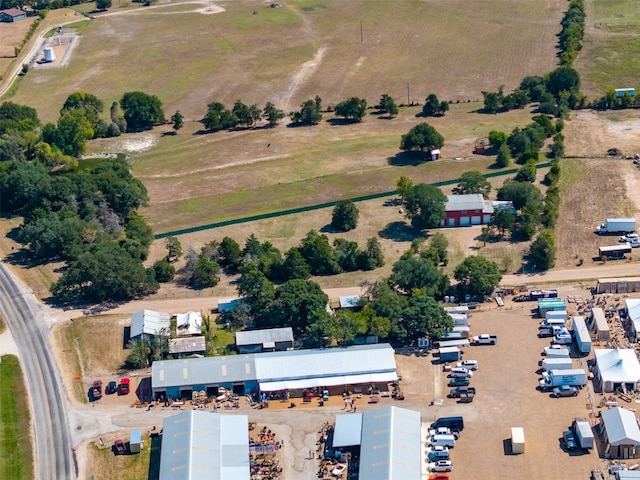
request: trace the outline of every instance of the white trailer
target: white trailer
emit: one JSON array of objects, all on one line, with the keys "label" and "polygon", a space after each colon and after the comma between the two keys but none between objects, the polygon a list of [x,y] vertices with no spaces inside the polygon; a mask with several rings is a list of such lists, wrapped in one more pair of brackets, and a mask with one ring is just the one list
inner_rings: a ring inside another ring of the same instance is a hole
[{"label": "white trailer", "polygon": [[579,443],[581,448],[586,449],[590,449],[594,448],[595,439],[594,434],[588,421],[581,419],[576,418],[573,423],[573,427],[575,435]]},{"label": "white trailer", "polygon": [[542,370],[548,372],[552,370],[568,370],[573,368],[573,364],[570,357],[551,357],[545,358],[542,362]]},{"label": "white trailer", "polygon": [[557,319],[561,319],[564,321],[566,321],[568,317],[568,314],[566,310],[550,310],[552,311],[547,311],[545,314],[545,318],[546,320]]},{"label": "white trailer", "polygon": [[524,431],[523,427],[512,427],[511,434],[512,454],[523,454],[525,451],[525,440]]},{"label": "white trailer", "polygon": [[545,348],[543,354],[548,358],[570,358],[570,352],[568,348],[563,348],[558,346],[554,347],[550,346]]},{"label": "white trailer", "polygon": [[586,354],[591,351],[592,343],[591,337],[585,322],[584,317],[580,316],[573,316],[572,319],[573,329],[573,333],[576,340],[577,347],[580,352]]}]

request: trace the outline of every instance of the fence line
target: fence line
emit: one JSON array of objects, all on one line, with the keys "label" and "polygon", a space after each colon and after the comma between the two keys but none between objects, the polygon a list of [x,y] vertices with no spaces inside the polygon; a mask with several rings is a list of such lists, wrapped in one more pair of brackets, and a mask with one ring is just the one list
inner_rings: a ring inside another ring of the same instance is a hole
[{"label": "fence line", "polygon": [[[267,213],[233,219],[192,227],[155,234],[153,238],[158,239],[203,231],[217,228],[284,216],[312,211],[335,206],[341,200],[336,200],[328,202]],[[393,196],[398,194],[398,190],[393,190],[354,197],[349,199],[355,203],[382,198]],[[497,172],[493,172],[482,175],[486,178],[491,178],[513,174],[519,170],[518,167]],[[431,183],[431,185],[438,187],[459,183],[461,178],[441,181]],[[545,168],[550,166],[551,162],[544,162],[536,165],[537,168]]]}]

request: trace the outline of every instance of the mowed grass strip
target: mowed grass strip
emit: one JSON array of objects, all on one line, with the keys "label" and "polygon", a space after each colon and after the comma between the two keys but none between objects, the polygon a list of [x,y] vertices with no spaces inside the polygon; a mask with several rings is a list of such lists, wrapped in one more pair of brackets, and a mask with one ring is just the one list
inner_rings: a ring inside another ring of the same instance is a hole
[{"label": "mowed grass strip", "polygon": [[[144,479],[157,480],[159,465],[154,467],[150,473],[150,463],[152,450],[150,437],[143,435],[142,438],[144,445],[143,450],[139,453],[128,455],[122,455],[114,456],[112,449],[113,442],[105,442],[105,447],[100,447],[94,443],[90,443],[87,452],[89,458],[88,465],[88,473],[95,476],[96,479],[105,480],[139,480]],[[123,437],[122,440],[127,443],[128,437]]]},{"label": "mowed grass strip", "polygon": [[[0,478],[10,480],[31,480],[33,476],[33,455],[30,431],[30,414],[28,406],[27,392],[18,358],[12,355],[5,355],[0,358]],[[46,399],[39,399],[39,401],[46,401]]]}]

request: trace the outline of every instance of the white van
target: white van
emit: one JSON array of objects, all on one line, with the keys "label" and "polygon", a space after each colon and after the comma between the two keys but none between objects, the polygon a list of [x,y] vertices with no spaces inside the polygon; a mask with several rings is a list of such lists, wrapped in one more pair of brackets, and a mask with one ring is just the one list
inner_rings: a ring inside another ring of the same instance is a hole
[{"label": "white van", "polygon": [[539,330],[538,335],[539,337],[554,336],[559,334],[565,330],[564,326],[552,325],[544,328],[540,327]]},{"label": "white van", "polygon": [[455,447],[455,437],[452,435],[442,434],[438,434],[430,437],[429,442],[429,446],[441,446],[451,448]]},{"label": "white van", "polygon": [[561,318],[550,318],[543,320],[539,325],[539,329],[547,328],[553,326],[565,327],[565,320]]},{"label": "white van", "polygon": [[450,373],[450,377],[454,378],[459,377],[467,377],[469,378],[473,376],[473,372],[470,370],[466,368],[460,367],[455,367],[451,369]]}]

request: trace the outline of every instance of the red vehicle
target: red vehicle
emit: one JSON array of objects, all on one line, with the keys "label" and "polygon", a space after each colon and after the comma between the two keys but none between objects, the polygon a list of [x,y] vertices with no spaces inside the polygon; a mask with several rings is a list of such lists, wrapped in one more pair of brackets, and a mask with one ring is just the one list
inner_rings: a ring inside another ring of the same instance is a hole
[{"label": "red vehicle", "polygon": [[126,395],[129,393],[130,389],[130,379],[128,378],[123,378],[119,386],[119,394],[122,395]]},{"label": "red vehicle", "polygon": [[114,446],[116,450],[117,455],[124,454],[126,450],[124,442],[120,439],[116,439],[118,440],[114,440]]}]

